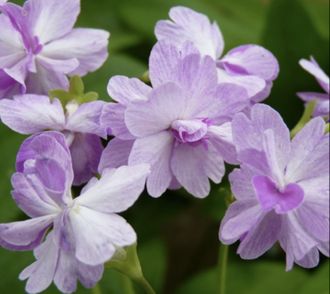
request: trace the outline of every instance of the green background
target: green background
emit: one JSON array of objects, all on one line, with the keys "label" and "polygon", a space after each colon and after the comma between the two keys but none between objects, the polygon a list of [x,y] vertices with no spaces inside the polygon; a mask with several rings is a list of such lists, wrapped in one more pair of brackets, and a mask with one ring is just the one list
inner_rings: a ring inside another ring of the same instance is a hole
[{"label": "green background", "polygon": [[[106,91],[106,86],[110,77],[117,74],[140,77],[147,69],[148,56],[155,41],[153,31],[156,20],[167,18],[169,7],[177,5],[185,5],[204,13],[218,22],[225,37],[226,51],[238,45],[249,43],[260,44],[272,51],[279,60],[281,70],[270,97],[266,102],[271,105],[281,113],[289,126],[293,127],[302,113],[303,105],[294,93],[298,91],[320,91],[313,78],[299,67],[298,60],[313,55],[328,74],[329,72],[329,0],[188,0],[184,1],[164,0],[82,0],[82,12],[78,22],[79,26],[102,28],[111,31],[110,48],[110,57],[102,68],[84,79],[88,91],[98,91],[104,100],[109,100]],[[124,215],[136,230],[139,237],[139,254],[146,276],[158,293],[202,294],[217,293],[217,272],[216,267],[219,243],[217,238],[219,222],[224,213],[224,196],[219,187],[214,186],[209,197],[201,201],[188,196],[184,191],[169,192],[158,200],[145,195],[141,196],[137,204]],[[270,294],[274,293],[289,294],[329,294],[329,262],[323,258],[318,268],[311,270],[306,270],[296,267],[289,273],[285,273],[285,258],[283,252],[276,246],[262,258],[254,261],[242,261],[235,253],[235,244],[230,250],[228,277],[228,294]],[[14,169],[15,155],[24,137],[14,133],[0,124],[0,222],[6,222],[24,218],[15,205],[10,196],[10,177]],[[0,294],[24,293],[24,282],[20,282],[17,277],[21,270],[33,260],[31,253],[10,252],[0,249]],[[129,293],[124,291],[125,277],[109,269],[105,274],[100,286],[103,293]],[[53,286],[45,293],[59,293]],[[79,288],[78,293],[89,293],[91,291]],[[143,293],[136,285],[136,292]]]}]

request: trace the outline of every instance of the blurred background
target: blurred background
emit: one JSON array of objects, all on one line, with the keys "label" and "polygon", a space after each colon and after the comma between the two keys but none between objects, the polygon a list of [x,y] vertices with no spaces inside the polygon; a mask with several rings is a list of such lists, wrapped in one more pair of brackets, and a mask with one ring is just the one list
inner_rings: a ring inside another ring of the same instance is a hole
[{"label": "blurred background", "polygon": [[[301,69],[298,64],[299,59],[313,55],[325,71],[329,74],[329,0],[132,0],[82,0],[82,12],[79,18],[78,26],[102,28],[111,32],[109,59],[100,70],[84,78],[87,90],[99,92],[101,99],[110,100],[106,92],[106,86],[110,77],[117,74],[130,76],[141,77],[147,69],[148,56],[155,41],[153,30],[157,20],[166,19],[169,8],[176,5],[184,5],[206,14],[212,19],[217,21],[225,37],[225,52],[240,44],[254,43],[262,45],[272,51],[279,61],[281,70],[270,97],[266,102],[272,106],[282,114],[289,127],[293,127],[303,112],[303,104],[294,93],[301,91],[320,91],[314,78]],[[204,200],[197,200],[187,195],[185,191],[168,192],[159,199],[154,199],[144,194],[135,205],[124,215],[136,230],[139,238],[138,250],[145,275],[158,293],[171,294],[210,294],[217,293],[217,263],[219,246],[218,235],[219,222],[225,211],[224,194],[220,187],[214,186],[210,195]],[[317,269],[307,270],[296,267],[289,273],[285,273],[285,258],[283,252],[276,246],[260,259],[253,261],[242,261],[236,254],[236,245],[230,248],[227,294],[276,294],[325,294],[329,293],[329,261],[324,258]],[[24,137],[14,133],[0,124],[0,222],[7,222],[25,218],[15,205],[10,195],[10,177],[14,170],[15,155]],[[18,280],[18,273],[33,261],[32,252],[24,253],[10,252],[0,249],[0,294],[23,294],[25,283]],[[120,274],[108,269],[100,285],[102,293],[132,293],[130,289],[124,289],[125,278]],[[44,293],[58,293],[54,286]],[[77,293],[90,293],[92,291],[80,288]],[[134,286],[137,293],[142,293],[138,286]]]}]

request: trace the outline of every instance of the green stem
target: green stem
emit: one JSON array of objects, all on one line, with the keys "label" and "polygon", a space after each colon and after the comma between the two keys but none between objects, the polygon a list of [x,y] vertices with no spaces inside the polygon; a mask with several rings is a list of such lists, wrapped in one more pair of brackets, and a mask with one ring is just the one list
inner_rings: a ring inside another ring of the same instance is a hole
[{"label": "green stem", "polygon": [[220,246],[218,263],[219,277],[219,294],[225,294],[226,292],[226,284],[227,272],[228,256],[229,246],[222,244]]},{"label": "green stem", "polygon": [[146,294],[156,294],[156,293],[152,287],[147,280],[143,277],[140,278],[135,280],[145,291]]},{"label": "green stem", "polygon": [[92,294],[102,294],[102,292],[99,284],[96,284],[94,288],[91,290]]},{"label": "green stem", "polygon": [[315,108],[316,104],[315,100],[310,102],[306,104],[305,110],[302,116],[299,121],[296,125],[292,130],[291,133],[291,138],[293,138],[306,124],[311,118]]},{"label": "green stem", "polygon": [[122,287],[123,293],[128,294],[135,294],[135,292],[132,284],[131,279],[123,274],[121,274],[122,278]]}]

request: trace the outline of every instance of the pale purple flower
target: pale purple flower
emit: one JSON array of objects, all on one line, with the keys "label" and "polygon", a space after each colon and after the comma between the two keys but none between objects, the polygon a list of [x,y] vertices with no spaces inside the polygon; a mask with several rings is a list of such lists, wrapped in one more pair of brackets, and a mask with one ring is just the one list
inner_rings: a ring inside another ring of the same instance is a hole
[{"label": "pale purple flower", "polygon": [[27,279],[26,292],[31,293],[38,293],[43,291],[54,281],[59,290],[65,293],[73,293],[76,289],[78,279],[86,287],[93,287],[101,278],[103,270],[103,264],[112,258],[117,249],[134,244],[136,240],[136,235],[132,227],[118,214],[129,208],[137,199],[144,188],[146,178],[149,172],[149,166],[145,164],[105,170],[99,179],[93,178],[84,188],[79,197],[73,198],[71,192],[71,186],[73,179],[73,173],[71,157],[64,135],[57,132],[47,132],[31,137],[25,141],[18,154],[17,161],[17,172],[12,176],[13,196],[17,205],[32,219],[5,224],[0,224],[0,245],[11,250],[34,250],[36,261],[21,273],[20,278]]},{"label": "pale purple flower", "polygon": [[27,0],[22,7],[11,3],[1,3],[0,8],[0,25],[1,29],[0,40],[0,98],[9,98],[14,94],[32,93],[37,94],[47,94],[50,89],[68,88],[68,80],[66,75],[78,75],[82,76],[89,72],[94,71],[102,65],[108,56],[107,48],[109,35],[106,31],[94,29],[73,28],[80,11],[80,0]]},{"label": "pale purple flower", "polygon": [[278,113],[268,106],[260,104],[251,108],[250,118],[242,113],[236,115],[233,120],[233,138],[238,151],[238,158],[241,162],[241,167],[233,171],[229,176],[233,193],[236,200],[229,208],[222,222],[219,234],[220,240],[226,244],[231,244],[239,240],[238,254],[244,259],[256,259],[278,242],[286,253],[287,271],[296,263],[306,268],[315,267],[319,261],[319,251],[329,257],[329,135],[325,133],[325,122],[320,118],[313,118],[290,142],[290,132]]},{"label": "pale purple flower", "polygon": [[314,76],[319,84],[326,93],[308,92],[302,92],[296,93],[303,101],[308,102],[313,101],[317,101],[316,107],[313,115],[316,116],[329,117],[330,106],[329,85],[329,77],[320,67],[316,61],[312,56],[309,61],[305,59],[300,60],[299,64],[308,72]]},{"label": "pale purple flower", "polygon": [[253,102],[258,102],[263,100],[268,97],[273,83],[278,74],[279,68],[278,62],[271,52],[260,46],[256,45],[245,45],[237,47],[229,51],[225,56],[221,57],[224,49],[224,40],[221,31],[216,23],[211,23],[209,19],[204,15],[189,8],[177,6],[171,9],[169,13],[171,20],[162,20],[158,22],[155,29],[155,33],[158,40],[164,40],[174,45],[179,48],[185,47],[187,42],[191,43],[202,55],[211,57],[217,61],[219,82],[238,84],[246,88],[250,97]]},{"label": "pale purple flower", "polygon": [[[224,159],[229,162],[236,162],[235,148],[232,144],[231,127],[231,117],[239,111],[245,108],[248,103],[248,96],[244,88],[230,84],[224,84],[218,85],[215,61],[208,57],[202,57],[198,54],[192,54],[178,60],[176,56],[158,64],[158,71],[162,76],[150,74],[154,89],[145,89],[141,98],[129,103],[124,111],[125,124],[129,134],[133,135],[129,141],[132,146],[128,160],[128,164],[137,164],[145,162],[151,164],[151,172],[147,181],[147,188],[150,195],[154,197],[160,197],[167,188],[183,186],[188,192],[197,197],[205,197],[209,194],[210,188],[209,179],[219,184],[224,174]],[[126,83],[122,91],[118,83],[118,93],[129,88]],[[166,82],[166,74],[170,75],[170,82]],[[121,142],[112,143],[120,146]],[[177,65],[170,69],[172,63]],[[160,83],[154,83],[158,78]],[[161,46],[157,48],[165,49]]]},{"label": "pale purple flower", "polygon": [[101,125],[100,118],[105,102],[101,101],[96,101],[85,103],[80,105],[74,101],[70,102],[64,107],[57,98],[50,100],[47,96],[28,94],[16,96],[11,99],[4,99],[0,100],[0,118],[2,122],[13,130],[21,134],[33,134],[48,130],[62,131],[65,134],[72,156],[74,172],[74,185],[80,185],[86,182],[97,173],[97,169],[103,148],[100,137],[106,137],[106,130]]}]

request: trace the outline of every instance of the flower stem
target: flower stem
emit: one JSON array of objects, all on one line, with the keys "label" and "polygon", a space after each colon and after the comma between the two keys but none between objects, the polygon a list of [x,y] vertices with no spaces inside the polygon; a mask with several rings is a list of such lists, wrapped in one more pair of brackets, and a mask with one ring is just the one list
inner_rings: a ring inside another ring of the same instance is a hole
[{"label": "flower stem", "polygon": [[302,116],[299,121],[296,125],[291,131],[291,138],[293,138],[306,124],[311,118],[315,108],[316,104],[315,100],[310,102],[306,104],[305,110]]},{"label": "flower stem", "polygon": [[122,284],[122,292],[126,294],[135,294],[135,292],[131,281],[129,277],[128,277],[123,274],[121,274],[122,278],[121,276]]},{"label": "flower stem", "polygon": [[140,278],[135,280],[144,290],[146,294],[156,294],[156,293],[152,287],[147,280],[143,277]]},{"label": "flower stem", "polygon": [[93,287],[91,291],[92,293],[93,294],[102,294],[102,292],[99,284],[96,284],[94,288]]},{"label": "flower stem", "polygon": [[226,284],[227,272],[228,256],[229,246],[227,245],[222,244],[220,245],[219,254],[218,264],[219,276],[219,294],[225,294],[226,292]]}]

